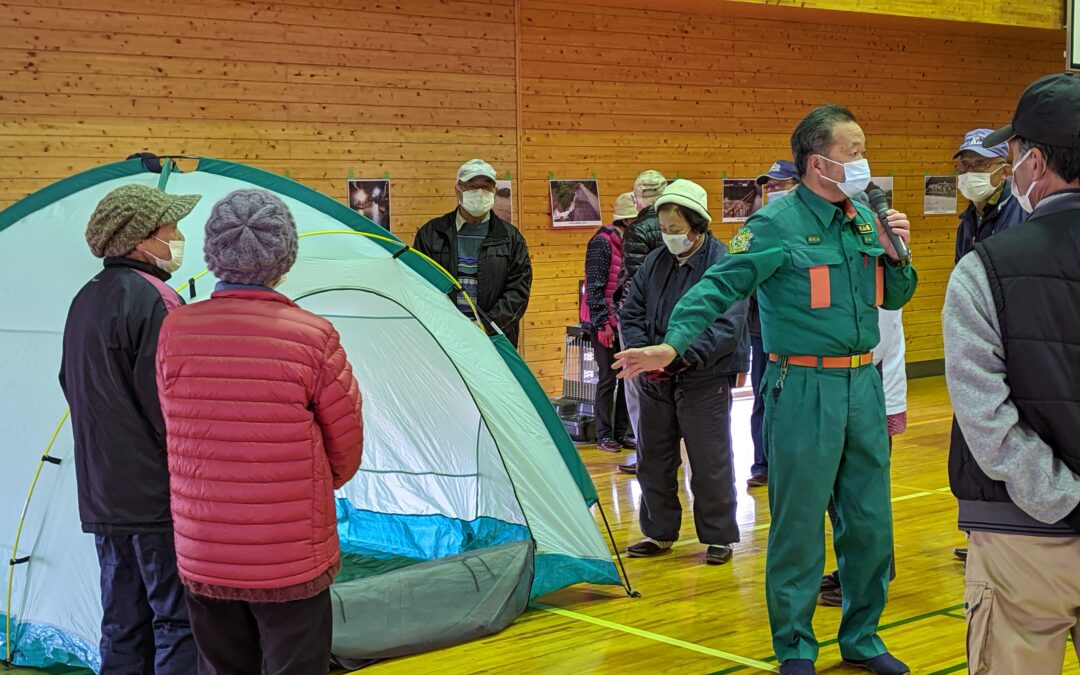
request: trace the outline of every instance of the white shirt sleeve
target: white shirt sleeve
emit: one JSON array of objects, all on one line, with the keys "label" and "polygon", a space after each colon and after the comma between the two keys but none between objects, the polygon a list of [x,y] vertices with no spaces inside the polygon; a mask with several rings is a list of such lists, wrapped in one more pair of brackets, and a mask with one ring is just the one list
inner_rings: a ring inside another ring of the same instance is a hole
[{"label": "white shirt sleeve", "polygon": [[899,414],[907,411],[907,384],[905,354],[906,350],[902,318],[902,310],[887,310],[879,308],[879,329],[881,336],[879,345],[873,351],[874,364],[882,364],[883,382],[887,415]]}]

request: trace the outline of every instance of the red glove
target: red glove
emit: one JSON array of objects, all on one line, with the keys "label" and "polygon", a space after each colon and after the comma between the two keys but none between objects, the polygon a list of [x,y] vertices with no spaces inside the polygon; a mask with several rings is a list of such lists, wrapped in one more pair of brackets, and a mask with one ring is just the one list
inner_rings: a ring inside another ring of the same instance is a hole
[{"label": "red glove", "polygon": [[612,349],[614,342],[614,333],[610,325],[604,325],[603,327],[596,331],[596,338],[600,345],[608,349]]}]

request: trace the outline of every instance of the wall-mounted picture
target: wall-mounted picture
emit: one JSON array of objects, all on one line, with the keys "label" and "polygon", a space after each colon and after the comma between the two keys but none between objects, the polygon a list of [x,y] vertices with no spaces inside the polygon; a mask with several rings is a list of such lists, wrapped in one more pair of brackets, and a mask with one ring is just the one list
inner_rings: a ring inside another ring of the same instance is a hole
[{"label": "wall-mounted picture", "polygon": [[957,213],[957,176],[926,176],[924,184],[924,215],[941,215]]},{"label": "wall-mounted picture", "polygon": [[374,180],[366,179],[348,179],[348,205],[353,209],[387,230],[391,231],[391,212],[390,181],[385,179]]},{"label": "wall-mounted picture", "polygon": [[723,179],[722,222],[740,222],[746,220],[762,206],[762,188],[757,184],[756,179]]},{"label": "wall-mounted picture", "polygon": [[865,191],[852,198],[869,207],[871,206],[870,200],[867,195],[876,188],[883,192],[890,208],[893,206],[894,193],[892,176],[884,177],[872,177]]},{"label": "wall-mounted picture", "polygon": [[558,227],[598,227],[603,224],[597,183],[596,179],[580,180],[553,180],[549,181],[549,189],[553,226]]},{"label": "wall-mounted picture", "polygon": [[509,180],[498,180],[496,183],[496,193],[493,211],[497,217],[507,223],[513,223],[512,212],[512,182]]}]

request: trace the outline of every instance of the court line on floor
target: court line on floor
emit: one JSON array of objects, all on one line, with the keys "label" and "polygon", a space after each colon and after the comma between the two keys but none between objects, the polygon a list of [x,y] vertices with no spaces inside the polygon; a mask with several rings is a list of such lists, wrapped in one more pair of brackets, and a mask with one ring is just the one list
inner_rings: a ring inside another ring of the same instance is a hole
[{"label": "court line on floor", "polygon": [[736,663],[742,664],[740,668],[750,667],[767,672],[778,672],[778,668],[774,665],[705,646],[607,620],[537,602],[533,602],[533,606],[544,611],[561,616],[581,621],[602,627],[692,651]]},{"label": "court line on floor", "polygon": [[[950,612],[963,608],[963,604],[953,606],[879,625],[877,630],[879,633],[885,631],[939,616],[948,616]],[[743,666],[735,666],[722,670],[711,673],[708,675],[726,675],[744,670]],[[838,639],[834,638],[819,643],[819,648],[829,647],[838,643]],[[766,662],[774,662],[777,660],[775,656],[771,656],[762,660]]]},{"label": "court line on floor", "polygon": [[927,675],[949,675],[949,674],[966,670],[968,665],[966,661],[960,663],[940,670],[934,671]]},{"label": "court line on floor", "polygon": [[[912,499],[940,494],[941,490],[928,490],[893,484],[893,487],[908,490],[917,490],[915,494],[903,495],[891,498],[891,502],[895,503]],[[760,523],[747,528],[740,528],[740,532],[754,532],[767,529],[771,526],[771,521]],[[698,543],[696,536],[674,542],[672,548],[682,547],[692,544]]]}]

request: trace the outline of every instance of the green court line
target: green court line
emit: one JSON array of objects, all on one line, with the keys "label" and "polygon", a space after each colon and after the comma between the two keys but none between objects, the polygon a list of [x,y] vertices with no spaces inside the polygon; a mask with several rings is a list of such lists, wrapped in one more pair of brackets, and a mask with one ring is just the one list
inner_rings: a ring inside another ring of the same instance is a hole
[{"label": "green court line", "polygon": [[966,616],[962,614],[957,614],[949,612],[950,613],[945,613],[944,616],[948,616],[948,617],[961,620],[965,620],[966,622]]},{"label": "green court line", "polygon": [[967,669],[967,661],[939,670],[933,672],[928,675],[946,675],[952,673],[963,671]]},{"label": "green court line", "polygon": [[[878,626],[878,633],[883,631],[913,623],[933,617],[946,615],[950,612],[963,608],[964,604],[959,604],[954,606],[906,618]],[[744,666],[734,666],[729,668],[711,673],[708,675],[726,675],[744,670]],[[838,639],[834,639],[819,642],[819,648],[829,647],[838,643]],[[761,660],[767,662],[776,662],[776,656],[771,656]]]},{"label": "green court line", "polygon": [[743,664],[740,668],[750,667],[767,672],[778,672],[778,668],[770,663],[763,662],[656,633],[640,629],[576,612],[559,608],[534,601],[533,606],[550,613],[574,619],[662,643],[732,662]]}]

